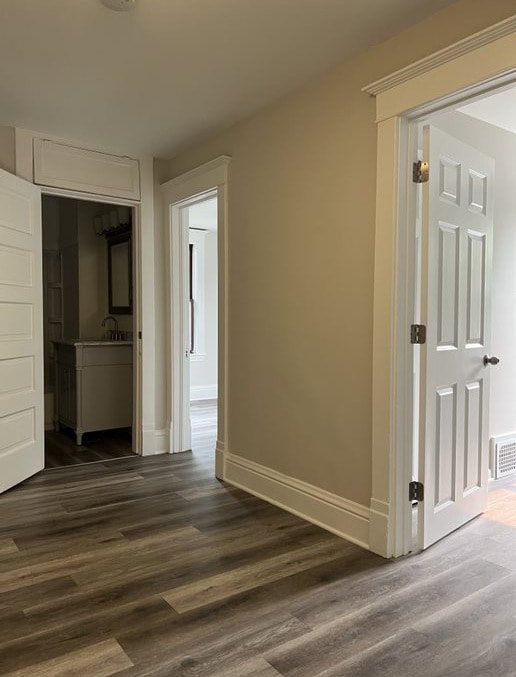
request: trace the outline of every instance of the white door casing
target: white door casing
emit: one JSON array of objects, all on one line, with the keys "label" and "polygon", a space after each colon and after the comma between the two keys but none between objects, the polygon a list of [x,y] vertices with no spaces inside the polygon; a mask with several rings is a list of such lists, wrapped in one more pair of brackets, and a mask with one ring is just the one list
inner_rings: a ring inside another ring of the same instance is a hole
[{"label": "white door casing", "polygon": [[41,189],[0,169],[0,492],[7,490],[44,468],[44,422],[42,284]]},{"label": "white door casing", "polygon": [[434,127],[424,126],[424,156],[430,161],[430,180],[423,188],[422,318],[427,327],[427,341],[421,352],[420,448],[420,478],[426,489],[419,517],[419,541],[421,547],[427,547],[482,512],[486,507],[488,475],[488,424],[490,367],[484,364],[483,359],[489,352],[491,262],[492,258],[494,161]]},{"label": "white door casing", "polygon": [[190,344],[189,340],[190,316],[190,310],[188,289],[189,269],[189,248],[188,207],[181,205],[171,205],[170,221],[172,230],[171,237],[172,286],[172,309],[173,325],[172,330],[173,344],[179,346],[181,365],[172,372],[172,397],[181,403],[179,408],[180,412],[175,418],[172,433],[173,437],[172,446],[173,450],[181,452],[191,449],[190,385]]},{"label": "white door casing", "polygon": [[177,289],[181,282],[178,270],[177,252],[180,248],[177,243],[178,224],[180,207],[198,200],[216,196],[217,200],[218,318],[218,338],[217,437],[215,463],[215,473],[218,478],[224,479],[225,456],[228,446],[227,434],[228,428],[228,364],[229,360],[228,337],[228,195],[230,156],[221,156],[162,184],[167,241],[168,261],[167,272],[169,273],[168,338],[170,342],[169,405],[170,453],[181,451],[178,445],[177,423],[184,418],[184,401],[189,399],[190,394],[181,389],[177,380],[179,372],[185,369],[182,348],[184,344],[184,333],[180,339],[177,334],[178,319],[176,310],[182,306],[178,303]]}]

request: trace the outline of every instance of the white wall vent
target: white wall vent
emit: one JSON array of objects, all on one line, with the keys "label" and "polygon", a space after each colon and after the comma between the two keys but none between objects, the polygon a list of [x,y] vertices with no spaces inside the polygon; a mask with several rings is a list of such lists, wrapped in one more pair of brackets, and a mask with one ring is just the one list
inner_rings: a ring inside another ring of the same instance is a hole
[{"label": "white wall vent", "polygon": [[512,433],[508,435],[500,436],[491,439],[491,444],[494,475],[495,479],[501,478],[509,475],[516,474],[516,433]]}]

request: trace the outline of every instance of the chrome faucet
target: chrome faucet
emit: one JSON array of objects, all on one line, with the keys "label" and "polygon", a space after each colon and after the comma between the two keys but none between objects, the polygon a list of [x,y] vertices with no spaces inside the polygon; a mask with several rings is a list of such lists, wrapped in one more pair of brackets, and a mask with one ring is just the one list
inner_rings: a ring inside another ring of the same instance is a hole
[{"label": "chrome faucet", "polygon": [[118,326],[118,320],[114,317],[108,314],[102,321],[100,326],[105,327],[108,320],[112,320],[114,323],[114,331],[110,330],[106,332],[109,338],[116,341],[121,338]]}]

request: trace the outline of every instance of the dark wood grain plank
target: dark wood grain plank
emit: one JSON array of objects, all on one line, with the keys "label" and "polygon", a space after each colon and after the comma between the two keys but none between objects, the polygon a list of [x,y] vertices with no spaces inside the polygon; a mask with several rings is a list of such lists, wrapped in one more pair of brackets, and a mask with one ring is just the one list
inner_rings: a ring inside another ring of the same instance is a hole
[{"label": "dark wood grain plank", "polygon": [[194,452],[145,458],[132,457],[44,472],[0,497],[0,672],[15,675],[105,674],[148,677],[277,677],[281,675],[341,677],[402,676],[416,673],[425,677],[514,677],[516,538],[513,522],[516,478],[493,484],[488,513],[421,554],[388,562],[214,478],[215,417],[213,403],[204,407],[205,422],[195,434]]}]

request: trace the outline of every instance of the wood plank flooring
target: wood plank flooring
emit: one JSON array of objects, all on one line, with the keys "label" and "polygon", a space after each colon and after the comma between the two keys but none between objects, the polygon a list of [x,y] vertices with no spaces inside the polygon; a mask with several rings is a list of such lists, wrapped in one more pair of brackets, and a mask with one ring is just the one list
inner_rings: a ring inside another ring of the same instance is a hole
[{"label": "wood plank flooring", "polygon": [[131,433],[129,429],[120,429],[86,433],[83,436],[82,445],[77,445],[73,431],[64,428],[59,431],[45,431],[45,468],[60,468],[64,466],[79,465],[101,461],[106,461],[128,456],[135,456],[132,450],[132,444]]},{"label": "wood plank flooring", "polygon": [[516,478],[504,479],[491,491],[489,512],[422,554],[388,562],[213,478],[213,416],[210,424],[207,403],[193,453],[117,460],[44,472],[0,497],[0,675],[62,677],[66,675],[142,677],[282,677],[409,677],[514,677],[516,673]]}]

